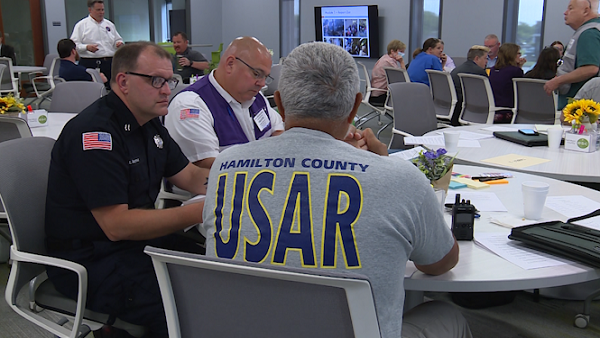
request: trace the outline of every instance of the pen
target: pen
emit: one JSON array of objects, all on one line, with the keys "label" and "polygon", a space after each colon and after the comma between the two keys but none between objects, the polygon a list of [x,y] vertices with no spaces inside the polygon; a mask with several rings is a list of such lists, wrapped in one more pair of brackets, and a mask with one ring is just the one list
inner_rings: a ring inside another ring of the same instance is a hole
[{"label": "pen", "polygon": [[491,177],[477,179],[480,181],[478,182],[485,182],[497,180],[504,179],[508,177],[504,177],[500,176],[498,177]]},{"label": "pen", "polygon": [[583,134],[583,133],[585,130],[585,126],[583,125],[581,125],[579,129],[578,135],[579,134]]}]

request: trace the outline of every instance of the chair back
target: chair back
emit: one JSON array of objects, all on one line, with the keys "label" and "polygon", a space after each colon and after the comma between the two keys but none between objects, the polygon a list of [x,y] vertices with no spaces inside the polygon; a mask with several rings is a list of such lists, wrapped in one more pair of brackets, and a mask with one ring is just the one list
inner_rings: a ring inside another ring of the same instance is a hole
[{"label": "chair back", "polygon": [[0,64],[0,79],[2,79],[4,75],[5,72],[8,72],[8,66],[5,64]]},{"label": "chair back", "polygon": [[[145,252],[152,257],[164,304],[170,338],[193,337],[200,332],[207,337],[243,337],[252,332],[251,336],[260,337],[381,337],[370,284],[367,278],[361,275],[341,273],[320,270],[277,267],[265,264],[247,263],[155,248],[146,246]],[[197,285],[211,285],[208,289],[202,289]]]},{"label": "chair back", "polygon": [[32,137],[31,131],[27,123],[24,119],[19,118],[0,115],[0,143],[6,141],[18,138]]},{"label": "chair back", "polygon": [[386,76],[388,84],[400,82],[411,82],[407,72],[406,70],[399,68],[388,67],[384,67],[384,69]]},{"label": "chair back", "polygon": [[368,103],[372,90],[370,78],[369,73],[366,67],[363,63],[359,62],[357,62],[358,68],[362,69],[364,77],[365,84],[364,88],[363,103]]},{"label": "chair back", "polygon": [[6,68],[2,75],[0,79],[0,94],[6,94],[12,92],[16,96],[18,96],[18,80],[15,78],[13,70],[13,64],[12,59],[4,57],[0,57],[0,64],[6,66]]},{"label": "chair back", "polygon": [[99,83],[103,83],[102,79],[100,75],[100,71],[98,69],[94,68],[86,68],[86,72],[92,77],[92,81],[95,82]]},{"label": "chair back", "polygon": [[388,86],[391,95],[395,103],[393,110],[394,114],[394,125],[392,137],[390,144],[394,144],[396,149],[398,145],[403,145],[403,142],[398,142],[398,138],[402,139],[406,136],[421,136],[428,132],[437,129],[437,121],[432,97],[428,86],[422,83],[406,82],[392,83]]},{"label": "chair back", "polygon": [[467,61],[467,57],[452,57],[452,59],[454,62],[456,66],[462,65],[463,63]]},{"label": "chair back", "polygon": [[480,124],[492,124],[494,120],[494,116],[496,108],[494,102],[493,93],[488,78],[484,76],[464,73],[457,74],[460,78],[463,94],[463,108],[459,120],[461,124],[479,123]]},{"label": "chair back", "polygon": [[[46,193],[52,146],[56,143],[53,139],[44,137],[24,137],[0,143],[0,169],[0,198],[4,206],[16,249],[22,252],[44,255],[46,254],[45,241],[45,215]],[[44,267],[40,266],[40,273],[44,271]]]},{"label": "chair back", "polygon": [[98,99],[106,94],[106,90],[104,84],[102,83],[86,81],[69,81],[65,82],[57,83],[52,94],[52,100],[50,106],[50,111],[57,112],[78,113],[87,107]]},{"label": "chair back", "polygon": [[546,80],[523,78],[514,78],[513,80],[515,103],[513,110],[513,117],[511,123],[524,124],[555,124],[556,118],[556,93],[550,96],[545,93],[544,86]]},{"label": "chair back", "polygon": [[49,75],[54,75],[52,71],[52,68],[55,62],[55,59],[60,59],[59,55],[57,54],[47,54],[44,59],[43,65],[46,69],[46,70],[41,72],[44,76]]},{"label": "chair back", "polygon": [[169,102],[181,91],[189,86],[189,84],[184,84],[183,82],[179,82],[175,88],[176,89],[171,90],[171,94],[169,96]]},{"label": "chair back", "polygon": [[281,64],[274,64],[271,68],[270,76],[273,78],[272,82],[267,85],[267,89],[265,90],[263,94],[268,98],[273,96],[275,91],[278,89],[278,84],[281,72]]},{"label": "chair back", "polygon": [[456,105],[457,103],[457,96],[455,86],[450,73],[436,70],[426,69],[429,78],[431,95],[432,96],[437,118],[443,120],[450,121]]},{"label": "chair back", "polygon": [[411,82],[406,70],[400,68],[384,67],[384,71],[385,73],[388,86],[388,93],[386,101],[384,107],[388,110],[393,110],[393,100],[389,92],[389,85],[393,83],[404,82]]}]

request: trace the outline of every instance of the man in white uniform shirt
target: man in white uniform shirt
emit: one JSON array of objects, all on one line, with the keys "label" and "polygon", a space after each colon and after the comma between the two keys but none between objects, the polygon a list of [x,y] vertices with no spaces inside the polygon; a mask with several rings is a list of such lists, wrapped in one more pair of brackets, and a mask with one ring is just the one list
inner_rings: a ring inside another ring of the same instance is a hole
[{"label": "man in white uniform shirt", "polygon": [[261,139],[280,134],[284,128],[280,115],[270,107],[265,97],[259,91],[270,80],[271,56],[267,48],[257,39],[250,37],[242,37],[234,40],[225,51],[217,69],[190,86],[173,98],[169,106],[169,113],[165,118],[165,125],[173,139],[177,142],[189,161],[200,167],[210,168],[216,156],[223,150],[231,146]]},{"label": "man in white uniform shirt", "polygon": [[111,70],[112,58],[117,49],[124,44],[123,40],[117,31],[115,25],[104,17],[104,0],[87,0],[89,16],[79,21],[75,26],[72,33],[71,38],[76,44],[77,50],[80,56],[80,64],[88,68],[100,68],[100,72],[106,75],[109,84],[111,77]]}]

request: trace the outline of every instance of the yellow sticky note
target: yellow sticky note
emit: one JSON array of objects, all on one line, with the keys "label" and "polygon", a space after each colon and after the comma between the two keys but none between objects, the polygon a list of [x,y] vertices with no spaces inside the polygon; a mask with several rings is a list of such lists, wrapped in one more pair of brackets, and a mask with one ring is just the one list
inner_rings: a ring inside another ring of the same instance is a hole
[{"label": "yellow sticky note", "polygon": [[523,168],[547,162],[551,161],[547,159],[514,154],[505,155],[483,160],[481,161],[484,162],[502,165],[509,167],[516,168]]},{"label": "yellow sticky note", "polygon": [[461,183],[466,184],[468,188],[475,189],[479,189],[489,187],[489,185],[469,178],[451,178],[452,181]]}]

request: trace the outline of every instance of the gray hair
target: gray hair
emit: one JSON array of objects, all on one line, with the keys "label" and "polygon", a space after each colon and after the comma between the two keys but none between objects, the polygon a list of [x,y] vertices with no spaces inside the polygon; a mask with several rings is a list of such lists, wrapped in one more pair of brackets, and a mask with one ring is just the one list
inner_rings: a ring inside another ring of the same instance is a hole
[{"label": "gray hair", "polygon": [[321,42],[304,43],[297,47],[288,55],[283,63],[278,88],[286,116],[292,116],[298,118],[315,118],[331,120],[339,120],[347,117],[352,110],[355,101],[356,95],[360,90],[360,81],[356,64],[351,55],[341,47]]}]

